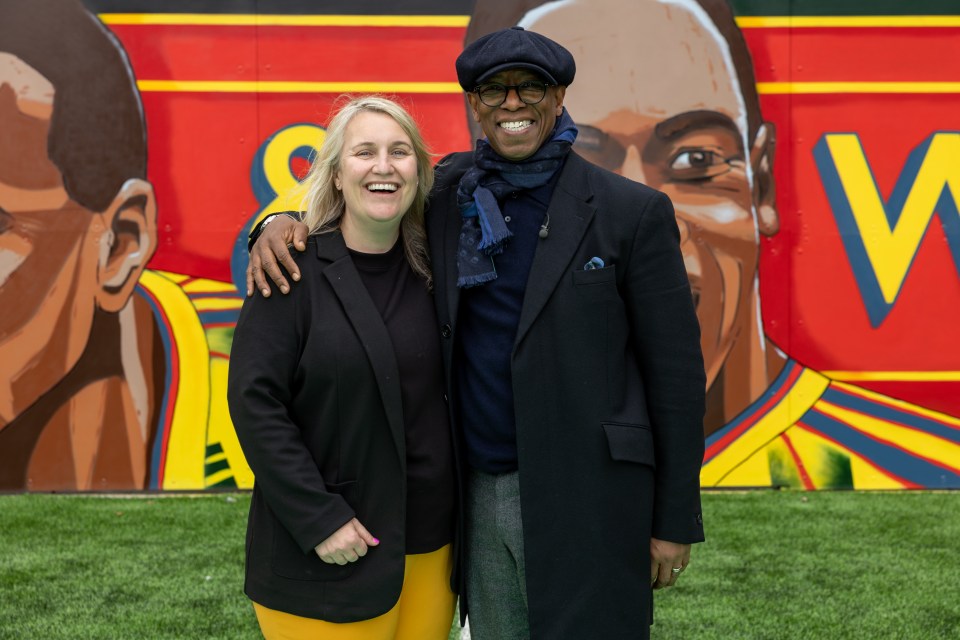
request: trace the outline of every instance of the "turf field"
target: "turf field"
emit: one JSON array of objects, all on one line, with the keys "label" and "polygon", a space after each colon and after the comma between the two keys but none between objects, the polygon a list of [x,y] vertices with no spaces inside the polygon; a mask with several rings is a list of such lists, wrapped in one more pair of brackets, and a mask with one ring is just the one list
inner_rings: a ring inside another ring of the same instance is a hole
[{"label": "turf field", "polygon": [[[692,565],[676,588],[658,593],[653,636],[656,640],[729,639],[899,639],[927,640],[960,637],[960,493],[856,493],[751,492],[705,494],[704,511],[708,543],[695,547]],[[101,497],[97,496],[24,495],[0,496],[0,639],[259,638],[251,607],[241,592],[244,533],[248,494],[216,494],[200,496]]]}]

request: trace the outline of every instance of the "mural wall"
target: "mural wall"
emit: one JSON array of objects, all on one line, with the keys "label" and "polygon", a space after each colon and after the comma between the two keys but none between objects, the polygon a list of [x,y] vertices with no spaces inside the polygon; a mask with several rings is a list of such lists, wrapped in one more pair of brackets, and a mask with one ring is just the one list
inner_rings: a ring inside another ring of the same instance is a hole
[{"label": "mural wall", "polygon": [[945,1],[891,2],[752,0],[417,0],[407,3],[283,0],[4,0],[0,22],[0,491],[250,488],[253,480],[231,427],[224,396],[232,330],[243,298],[247,232],[267,212],[297,208],[297,187],[336,99],[344,93],[383,92],[409,105],[437,157],[470,146],[472,138],[453,64],[464,43],[498,27],[520,24],[566,44],[579,67],[565,103],[581,131],[574,148],[593,162],[667,192],[673,200],[701,325],[708,377],[707,450],[701,479],[704,486],[891,489],[960,487],[960,336],[953,321],[960,312],[960,14]]}]

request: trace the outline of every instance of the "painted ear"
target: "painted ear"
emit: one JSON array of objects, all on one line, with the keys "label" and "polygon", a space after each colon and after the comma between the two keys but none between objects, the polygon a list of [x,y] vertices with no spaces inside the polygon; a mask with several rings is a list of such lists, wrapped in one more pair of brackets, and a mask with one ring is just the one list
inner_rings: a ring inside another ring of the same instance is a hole
[{"label": "painted ear", "polygon": [[107,231],[101,236],[98,269],[98,282],[97,303],[100,308],[108,312],[118,312],[124,307],[132,294],[140,276],[154,252],[157,244],[156,203],[152,185],[141,179],[131,179],[125,182],[106,211],[101,214]]},{"label": "painted ear", "polygon": [[775,128],[772,123],[766,122],[759,127],[751,152],[751,161],[754,179],[753,190],[753,199],[756,212],[759,231],[766,236],[774,236],[779,230],[779,216],[776,204],[776,187],[773,172],[773,161],[775,149]]}]

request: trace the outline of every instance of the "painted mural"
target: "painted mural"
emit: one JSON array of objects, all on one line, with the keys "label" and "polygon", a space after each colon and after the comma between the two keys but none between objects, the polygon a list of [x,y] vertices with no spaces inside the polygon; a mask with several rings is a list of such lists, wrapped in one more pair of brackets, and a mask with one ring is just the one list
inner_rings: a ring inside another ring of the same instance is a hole
[{"label": "painted mural", "polygon": [[344,93],[380,92],[396,96],[412,110],[436,156],[468,148],[474,136],[452,64],[464,43],[500,27],[519,24],[566,44],[577,60],[577,76],[564,101],[580,130],[575,149],[593,162],[667,192],[674,204],[700,323],[708,378],[707,449],[701,479],[704,487],[960,488],[960,335],[951,319],[960,316],[960,15],[935,0],[901,3],[849,1],[792,3],[782,0],[418,0],[408,3],[280,0],[2,0],[0,23],[0,491],[182,490],[251,487],[253,480],[233,432],[224,398],[232,328],[242,303],[248,229],[267,212],[298,208],[297,180],[307,170],[332,105]]}]

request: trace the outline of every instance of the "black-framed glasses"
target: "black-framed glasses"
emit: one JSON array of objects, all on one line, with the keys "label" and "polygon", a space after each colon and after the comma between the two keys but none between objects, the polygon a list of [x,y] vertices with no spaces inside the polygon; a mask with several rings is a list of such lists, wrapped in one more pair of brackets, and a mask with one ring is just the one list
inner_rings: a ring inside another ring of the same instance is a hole
[{"label": "black-framed glasses", "polygon": [[474,93],[476,93],[483,104],[490,107],[499,107],[504,103],[510,90],[515,90],[520,100],[527,105],[537,104],[545,98],[547,86],[553,86],[540,81],[524,81],[517,85],[506,85],[498,83],[489,83],[480,85],[474,88]]}]

